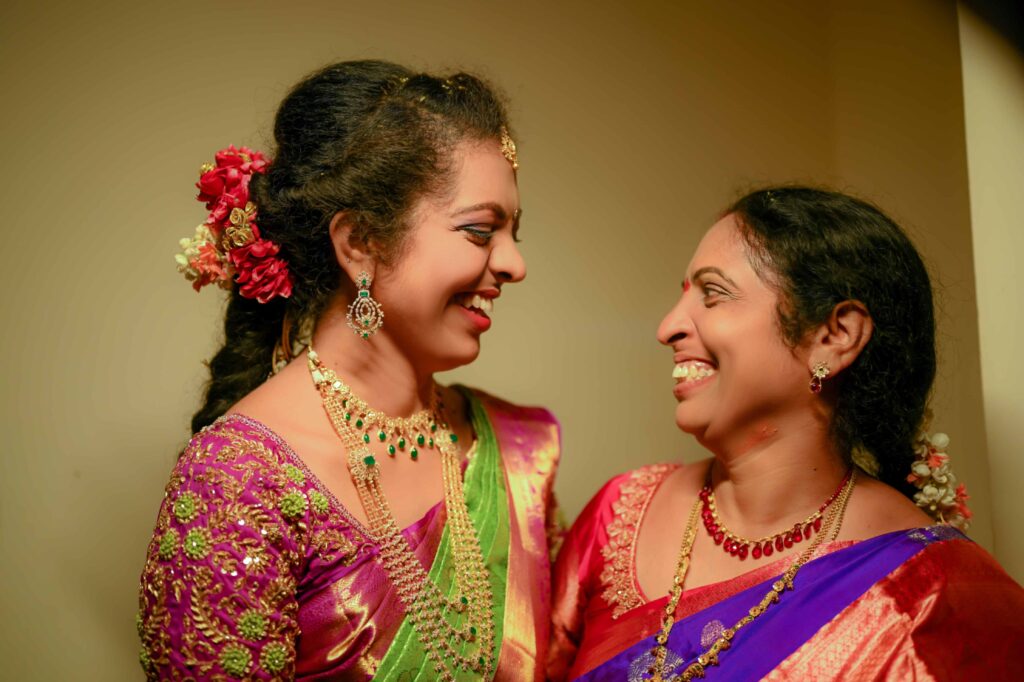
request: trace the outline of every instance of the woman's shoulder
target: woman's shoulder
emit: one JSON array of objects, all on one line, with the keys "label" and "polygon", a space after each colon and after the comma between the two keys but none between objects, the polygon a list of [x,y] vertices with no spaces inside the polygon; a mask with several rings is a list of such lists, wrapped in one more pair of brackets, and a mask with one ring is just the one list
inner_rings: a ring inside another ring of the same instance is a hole
[{"label": "woman's shoulder", "polygon": [[451,387],[480,404],[486,409],[489,415],[496,415],[505,416],[522,421],[536,422],[540,424],[549,425],[559,429],[560,425],[553,412],[542,406],[516,404],[477,388],[455,384]]},{"label": "woman's shoulder", "polygon": [[[926,546],[889,575],[878,587],[891,606],[886,609],[901,616],[893,621],[913,643],[914,651],[927,661],[928,669],[946,671],[951,679],[1020,679],[1019,644],[1024,638],[1024,623],[1019,619],[1024,610],[1024,591],[986,550],[950,526],[931,526],[903,531],[906,537]],[[1010,666],[1018,670],[1014,675],[1006,674]],[[868,603],[869,608],[879,608],[876,600]],[[1005,676],[991,675],[1000,670]]]},{"label": "woman's shoulder", "polygon": [[[325,490],[283,439],[261,422],[242,414],[228,413],[195,434],[180,456],[165,489],[166,505],[178,521],[190,521],[192,516],[205,517],[211,528],[232,514],[249,513],[264,531],[272,526],[283,531],[273,536],[283,535],[298,547],[313,528],[337,526],[329,492]],[[195,514],[178,514],[179,510],[195,509]]]},{"label": "woman's shoulder", "polygon": [[171,484],[199,475],[200,482],[214,472],[248,483],[254,479],[264,479],[281,477],[295,479],[302,478],[301,463],[292,453],[289,445],[267,426],[255,419],[238,413],[228,413],[194,434],[180,456],[172,476]]},{"label": "woman's shoulder", "polygon": [[935,525],[909,530],[907,535],[925,545],[924,550],[910,563],[906,578],[908,582],[920,584],[925,580],[930,582],[933,590],[977,595],[987,590],[1000,592],[1015,600],[1017,607],[1024,612],[1024,589],[1013,580],[993,556],[981,546],[956,529],[945,525]]},{"label": "woman's shoulder", "polygon": [[639,519],[655,492],[667,477],[685,465],[669,462],[651,463],[619,474],[606,481],[591,498],[573,525],[572,532],[590,534],[606,527],[617,518],[620,522],[629,523],[630,519]]}]

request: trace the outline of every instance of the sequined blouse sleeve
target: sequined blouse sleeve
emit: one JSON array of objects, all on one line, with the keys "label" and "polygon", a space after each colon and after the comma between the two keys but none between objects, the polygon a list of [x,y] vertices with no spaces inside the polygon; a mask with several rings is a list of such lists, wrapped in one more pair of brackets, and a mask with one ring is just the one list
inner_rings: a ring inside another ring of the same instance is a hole
[{"label": "sequined blouse sleeve", "polygon": [[166,487],[141,579],[139,629],[142,642],[141,663],[149,679],[290,679],[294,672],[297,604],[295,596],[297,582],[304,568],[307,530],[328,503],[322,494],[307,485],[303,471],[286,461],[270,440],[236,425],[219,422],[195,436],[179,460]]}]

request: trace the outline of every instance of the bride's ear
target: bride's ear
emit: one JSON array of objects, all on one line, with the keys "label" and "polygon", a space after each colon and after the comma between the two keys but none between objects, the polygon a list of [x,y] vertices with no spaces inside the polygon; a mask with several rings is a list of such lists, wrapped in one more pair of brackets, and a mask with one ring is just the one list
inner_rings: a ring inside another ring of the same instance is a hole
[{"label": "bride's ear", "polygon": [[376,262],[366,243],[361,243],[353,239],[354,223],[349,213],[344,211],[334,214],[329,226],[329,233],[338,265],[354,283],[361,272],[368,272],[372,277],[375,273]]}]

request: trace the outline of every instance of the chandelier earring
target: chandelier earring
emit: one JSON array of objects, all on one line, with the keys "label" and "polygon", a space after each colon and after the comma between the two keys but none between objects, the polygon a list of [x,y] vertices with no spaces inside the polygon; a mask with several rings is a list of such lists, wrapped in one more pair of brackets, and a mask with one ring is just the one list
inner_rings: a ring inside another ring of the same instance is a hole
[{"label": "chandelier earring", "polygon": [[367,271],[362,271],[356,279],[357,295],[348,308],[346,317],[348,326],[360,337],[367,340],[383,326],[384,313],[379,302],[372,298],[370,294],[370,287],[372,283],[372,277]]},{"label": "chandelier earring", "polygon": [[809,386],[810,391],[815,394],[819,394],[822,390],[823,382],[829,375],[831,370],[827,362],[817,362],[812,369],[812,375]]}]

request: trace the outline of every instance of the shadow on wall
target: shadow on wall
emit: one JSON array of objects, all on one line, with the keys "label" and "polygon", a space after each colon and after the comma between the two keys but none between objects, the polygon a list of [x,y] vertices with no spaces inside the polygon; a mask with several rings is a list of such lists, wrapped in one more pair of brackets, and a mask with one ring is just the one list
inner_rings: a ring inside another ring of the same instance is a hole
[{"label": "shadow on wall", "polygon": [[972,11],[1009,42],[1020,54],[1024,56],[1024,7],[1020,0],[962,0],[963,5]]}]

